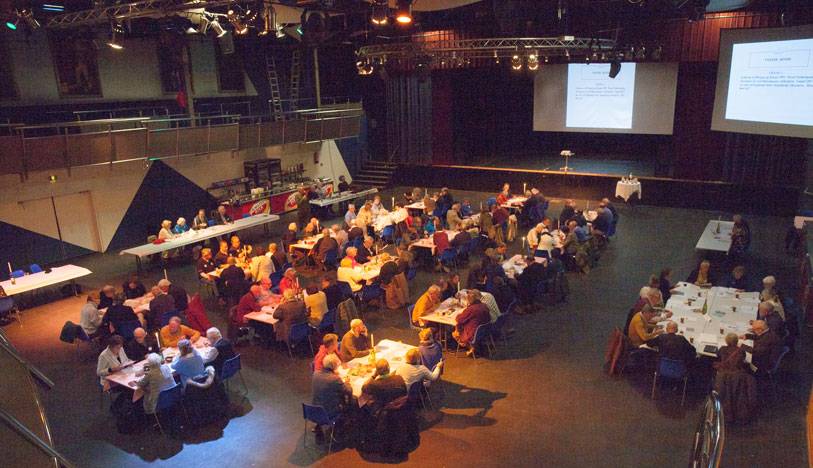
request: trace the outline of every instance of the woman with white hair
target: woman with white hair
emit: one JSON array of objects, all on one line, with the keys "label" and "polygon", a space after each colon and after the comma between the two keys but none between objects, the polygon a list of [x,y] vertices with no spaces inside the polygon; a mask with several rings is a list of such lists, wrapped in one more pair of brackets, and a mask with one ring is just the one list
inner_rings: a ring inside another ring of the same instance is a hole
[{"label": "woman with white hair", "polygon": [[172,222],[169,220],[163,220],[161,224],[161,228],[158,234],[158,239],[163,240],[168,240],[174,237],[174,236],[171,230],[172,226]]},{"label": "woman with white hair", "polygon": [[785,318],[785,311],[778,292],[776,288],[776,281],[775,277],[770,275],[763,278],[763,288],[759,296],[760,301],[771,303],[775,312],[781,317],[784,322]]},{"label": "woman with white hair", "polygon": [[193,346],[191,340],[183,339],[178,342],[179,353],[175,358],[171,366],[179,375],[181,384],[185,386],[188,379],[193,379],[201,375],[205,372],[203,359]]},{"label": "woman with white hair", "polygon": [[146,414],[151,414],[155,413],[158,400],[161,391],[174,387],[176,384],[173,377],[172,369],[167,365],[163,363],[163,358],[158,353],[151,353],[146,357],[147,362],[144,366],[144,375],[136,383],[137,387],[145,392],[143,403],[144,410]]},{"label": "woman with white hair", "polygon": [[172,232],[177,235],[182,234],[190,230],[190,226],[186,222],[185,218],[179,217],[176,222],[176,225],[173,227]]},{"label": "woman with white hair", "polygon": [[281,241],[283,248],[284,252],[290,252],[290,246],[297,242],[297,223],[290,223],[286,232],[282,236]]}]

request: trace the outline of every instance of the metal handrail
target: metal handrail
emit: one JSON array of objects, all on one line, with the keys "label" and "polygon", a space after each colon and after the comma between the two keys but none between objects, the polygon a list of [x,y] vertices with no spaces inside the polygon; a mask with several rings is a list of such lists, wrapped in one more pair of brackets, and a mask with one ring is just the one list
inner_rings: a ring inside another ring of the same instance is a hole
[{"label": "metal handrail", "polygon": [[62,466],[68,468],[74,468],[73,464],[57,451],[9,413],[0,407],[0,418],[8,427],[31,443],[41,451],[53,459],[56,467]]},{"label": "metal handrail", "polygon": [[693,468],[719,468],[725,440],[725,421],[721,402],[716,391],[712,391],[706,400],[695,435],[691,458],[689,466]]}]

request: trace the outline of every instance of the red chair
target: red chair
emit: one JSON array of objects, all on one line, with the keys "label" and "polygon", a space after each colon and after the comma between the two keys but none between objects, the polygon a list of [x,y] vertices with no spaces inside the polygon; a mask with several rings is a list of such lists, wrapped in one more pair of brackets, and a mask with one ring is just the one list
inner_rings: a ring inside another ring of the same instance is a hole
[{"label": "red chair", "polygon": [[204,335],[208,329],[212,327],[212,325],[206,314],[205,308],[199,294],[195,294],[190,302],[189,302],[187,310],[185,311],[186,319],[190,327],[198,331]]}]

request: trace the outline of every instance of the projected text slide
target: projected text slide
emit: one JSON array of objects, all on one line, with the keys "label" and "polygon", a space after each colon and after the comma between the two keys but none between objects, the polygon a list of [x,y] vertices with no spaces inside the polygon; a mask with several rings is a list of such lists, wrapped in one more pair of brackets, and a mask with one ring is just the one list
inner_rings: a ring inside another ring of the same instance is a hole
[{"label": "projected text slide", "polygon": [[813,126],[813,39],[794,40],[733,44],[725,119],[737,120],[772,123]]},{"label": "projected text slide", "polygon": [[586,128],[630,129],[632,125],[635,81],[635,63],[623,63],[620,71],[615,78],[609,78],[610,64],[568,64],[566,112],[566,127]]}]

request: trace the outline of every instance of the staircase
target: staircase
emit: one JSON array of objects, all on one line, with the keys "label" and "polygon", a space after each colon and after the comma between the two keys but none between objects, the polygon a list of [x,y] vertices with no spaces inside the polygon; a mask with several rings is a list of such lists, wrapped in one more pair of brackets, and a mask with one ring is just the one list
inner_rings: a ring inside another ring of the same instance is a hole
[{"label": "staircase", "polygon": [[392,175],[397,168],[397,164],[393,163],[372,160],[364,163],[358,174],[353,179],[353,184],[369,186],[379,188],[383,188],[390,185]]}]

